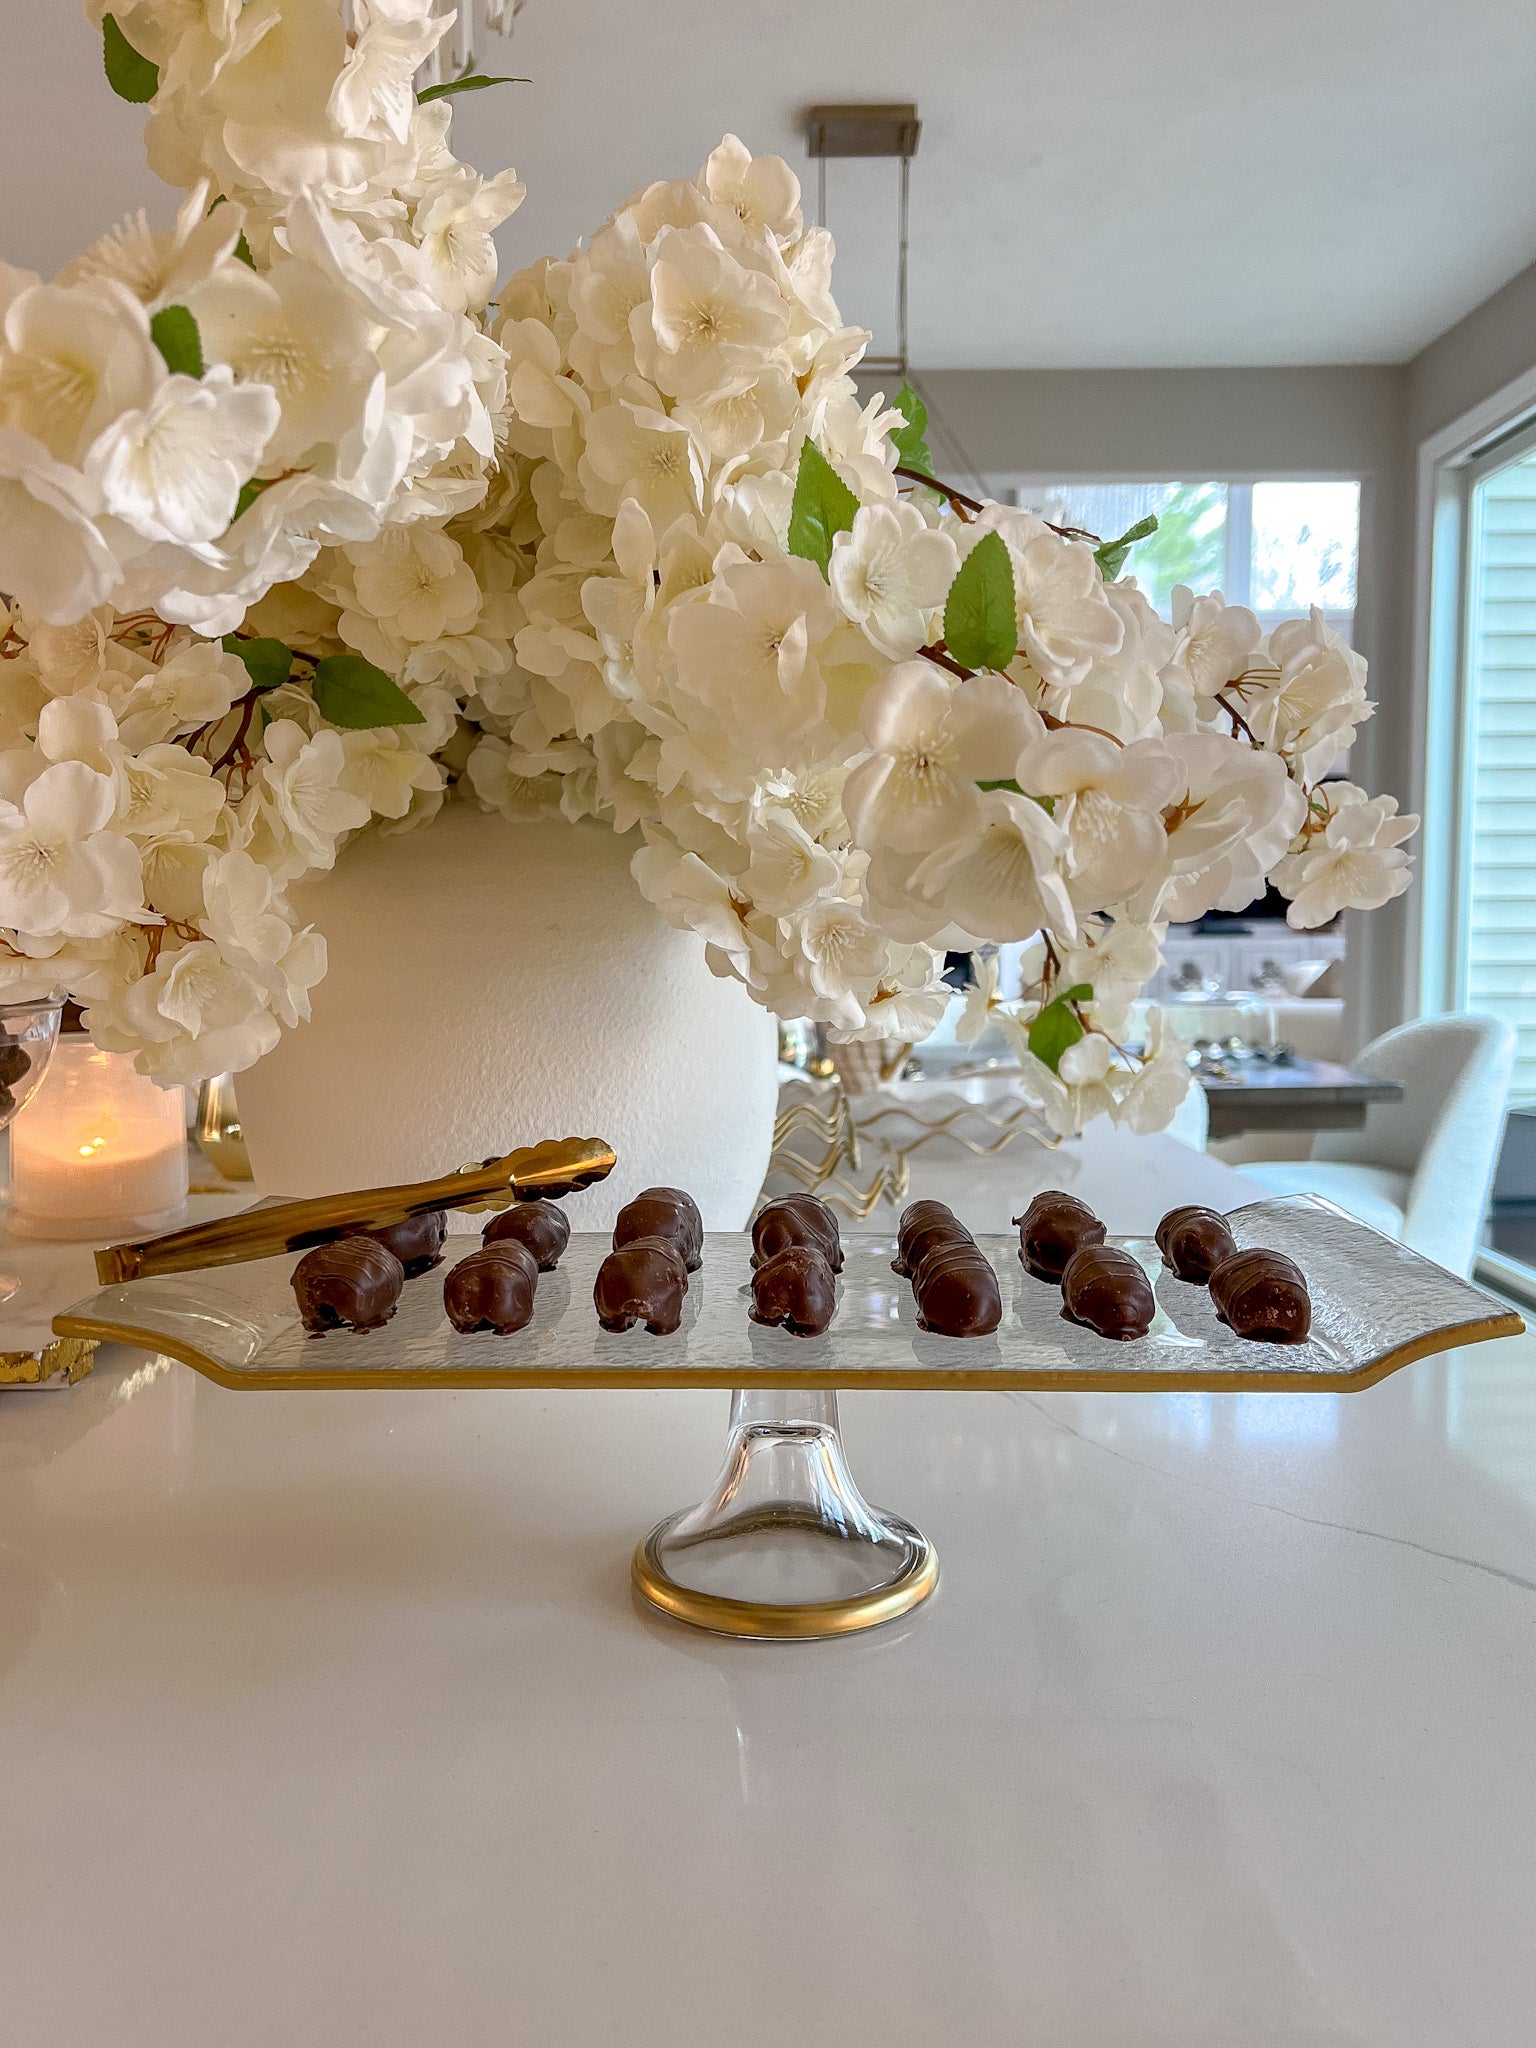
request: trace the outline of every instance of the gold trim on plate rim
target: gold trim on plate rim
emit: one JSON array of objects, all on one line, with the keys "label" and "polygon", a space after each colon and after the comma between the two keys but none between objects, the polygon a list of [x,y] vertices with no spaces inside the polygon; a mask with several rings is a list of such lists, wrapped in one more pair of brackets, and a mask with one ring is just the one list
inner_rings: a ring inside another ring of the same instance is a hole
[{"label": "gold trim on plate rim", "polygon": [[843,1391],[876,1390],[1183,1393],[1310,1392],[1360,1392],[1417,1360],[1476,1343],[1524,1334],[1526,1323],[1512,1311],[1409,1340],[1367,1366],[1353,1370],[1295,1372],[1272,1368],[1219,1372],[1180,1369],[1154,1373],[1132,1368],[1037,1370],[908,1367],[903,1369],[763,1368],[743,1360],[721,1366],[649,1366],[560,1369],[492,1367],[236,1370],[219,1364],[189,1344],[149,1329],[63,1314],[53,1319],[56,1336],[114,1342],[177,1359],[221,1386],[242,1391],[429,1389],[562,1388],[593,1390],[707,1388],[802,1388],[810,1384]]}]

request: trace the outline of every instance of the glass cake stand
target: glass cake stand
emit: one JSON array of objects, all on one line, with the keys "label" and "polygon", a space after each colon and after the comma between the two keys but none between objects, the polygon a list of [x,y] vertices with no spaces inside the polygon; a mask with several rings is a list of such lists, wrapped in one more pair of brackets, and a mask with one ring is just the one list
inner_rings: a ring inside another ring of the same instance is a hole
[{"label": "glass cake stand", "polygon": [[[751,1239],[744,1233],[708,1234],[677,1333],[604,1332],[592,1311],[593,1283],[612,1240],[576,1232],[556,1270],[540,1278],[531,1322],[509,1337],[456,1333],[444,1312],[441,1275],[408,1281],[394,1317],[381,1331],[304,1337],[291,1288],[293,1252],[114,1281],[53,1320],[55,1336],[123,1342],[178,1358],[220,1385],[236,1389],[523,1388],[714,1388],[733,1392],[724,1463],[707,1498],[656,1525],[632,1559],[634,1589],[659,1612],[699,1628],[767,1641],[855,1634],[913,1610],[935,1589],[939,1570],[932,1546],[912,1524],[865,1502],[849,1471],[838,1427],[839,1390],[1215,1393],[1360,1391],[1418,1357],[1523,1330],[1522,1318],[1478,1288],[1312,1196],[1265,1198],[1228,1217],[1239,1246],[1262,1245],[1293,1257],[1309,1277],[1314,1321],[1306,1343],[1283,1347],[1244,1342],[1218,1321],[1206,1290],[1172,1278],[1151,1238],[1119,1238],[1152,1278],[1158,1312],[1145,1338],[1113,1344],[1062,1318],[1060,1291],[1023,1272],[1016,1234],[976,1239],[997,1274],[1004,1316],[995,1334],[966,1341],[919,1330],[910,1284],[893,1274],[890,1230],[846,1230],[836,1318],[827,1333],[806,1339],[751,1323]],[[249,1229],[265,1237],[272,1211],[252,1210]]]},{"label": "glass cake stand", "polygon": [[936,1588],[939,1568],[933,1547],[913,1525],[865,1502],[847,1466],[834,1390],[755,1388],[734,1391],[725,1460],[706,1500],[659,1523],[633,1554],[632,1577],[639,1595],[672,1617],[720,1633],[781,1640],[834,1636],[872,1627],[912,1610]]}]

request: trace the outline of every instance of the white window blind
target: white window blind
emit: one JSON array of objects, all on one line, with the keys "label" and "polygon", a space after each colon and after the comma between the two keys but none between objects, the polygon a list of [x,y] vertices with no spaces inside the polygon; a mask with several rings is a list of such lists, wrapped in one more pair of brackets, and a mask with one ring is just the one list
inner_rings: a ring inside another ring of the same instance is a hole
[{"label": "white window blind", "polygon": [[1512,1099],[1520,1104],[1536,1104],[1536,448],[1529,448],[1478,476],[1471,488],[1467,532],[1466,617],[1468,694],[1466,841],[1461,926],[1461,999],[1465,1007],[1506,1017],[1520,1035]]}]

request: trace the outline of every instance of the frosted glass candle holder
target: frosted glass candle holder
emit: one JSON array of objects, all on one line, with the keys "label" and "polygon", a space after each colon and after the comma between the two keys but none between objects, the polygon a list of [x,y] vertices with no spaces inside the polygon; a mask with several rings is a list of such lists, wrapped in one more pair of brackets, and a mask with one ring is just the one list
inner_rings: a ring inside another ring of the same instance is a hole
[{"label": "frosted glass candle holder", "polygon": [[131,1056],[100,1051],[85,1036],[62,1037],[43,1083],[11,1127],[12,1203],[9,1228],[18,1236],[37,1239],[111,1239],[152,1233],[175,1226],[185,1216],[188,1188],[185,1100],[181,1087],[164,1089],[136,1071]]}]

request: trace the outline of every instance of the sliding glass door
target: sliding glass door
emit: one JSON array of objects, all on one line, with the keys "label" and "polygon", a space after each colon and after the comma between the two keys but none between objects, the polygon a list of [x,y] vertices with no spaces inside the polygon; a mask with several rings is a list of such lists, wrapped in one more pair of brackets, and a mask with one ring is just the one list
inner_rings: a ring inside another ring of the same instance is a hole
[{"label": "sliding glass door", "polygon": [[1514,1026],[1519,1039],[1510,1116],[1489,1225],[1493,1248],[1529,1266],[1536,1266],[1536,429],[1526,429],[1473,462],[1464,471],[1462,533],[1459,843],[1452,899],[1451,981],[1455,1007],[1502,1016]]}]

